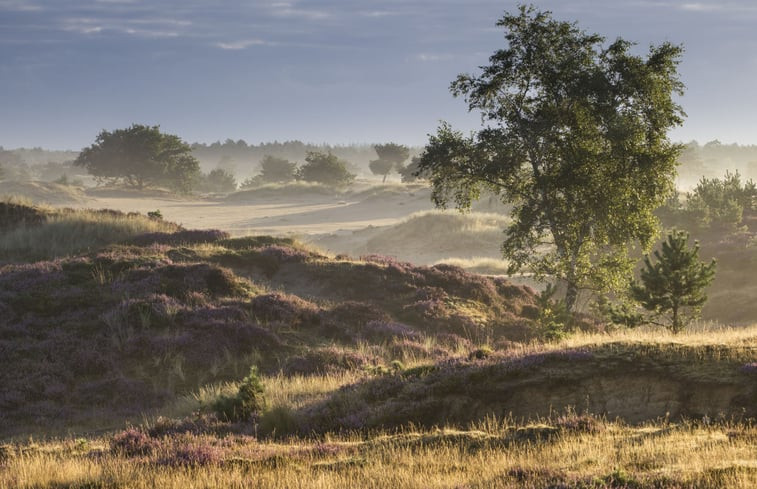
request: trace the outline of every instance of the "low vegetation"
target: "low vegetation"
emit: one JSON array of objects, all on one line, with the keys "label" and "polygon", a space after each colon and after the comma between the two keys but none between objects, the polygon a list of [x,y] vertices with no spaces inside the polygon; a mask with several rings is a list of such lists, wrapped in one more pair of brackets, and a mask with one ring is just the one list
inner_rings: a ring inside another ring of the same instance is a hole
[{"label": "low vegetation", "polygon": [[450,427],[423,431],[408,429],[365,437],[353,434],[272,442],[243,435],[218,437],[188,432],[170,435],[152,434],[132,429],[109,438],[69,439],[53,442],[5,445],[0,470],[0,487],[13,489],[106,487],[121,488],[253,487],[268,488],[312,487],[331,488],[358,487],[393,488],[555,488],[582,489],[658,488],[747,489],[757,485],[757,469],[752,462],[756,428],[727,421],[643,424],[635,426],[569,413],[529,424],[491,418],[462,429]]},{"label": "low vegetation", "polygon": [[134,214],[130,214],[109,210],[88,210],[58,209],[20,204],[13,200],[0,201],[0,229],[5,230],[0,237],[0,263],[5,262],[49,260],[86,251],[93,251],[111,243],[123,241],[141,234],[159,232],[173,232],[179,230],[179,226],[162,220]]},{"label": "low vegetation", "polygon": [[[0,487],[130,487],[243,486],[252,474],[259,487],[290,487],[306,470],[323,488],[372,484],[377,487],[648,487],[750,487],[755,478],[748,452],[755,436],[751,422],[757,402],[755,328],[671,335],[644,329],[614,332],[586,317],[574,316],[572,336],[552,343],[534,342],[545,332],[545,304],[534,291],[499,278],[475,275],[451,265],[416,266],[381,255],[328,257],[288,238],[258,237],[230,238],[224,232],[184,230],[159,218],[102,211],[60,211],[7,201],[0,216],[7,237],[26,233],[28,250],[6,249],[0,274],[0,348],[7,366],[0,374],[0,435],[7,441],[0,451]],[[67,221],[81,241],[74,247],[31,246],[50,233]],[[97,234],[118,222],[129,232]],[[28,436],[45,436],[51,441],[29,442]],[[41,262],[27,263],[31,249]]]}]

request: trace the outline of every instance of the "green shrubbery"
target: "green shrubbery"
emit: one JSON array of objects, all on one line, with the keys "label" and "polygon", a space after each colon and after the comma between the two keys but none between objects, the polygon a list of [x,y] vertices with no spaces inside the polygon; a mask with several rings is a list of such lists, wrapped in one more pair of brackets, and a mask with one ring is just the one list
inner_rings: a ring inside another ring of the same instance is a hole
[{"label": "green shrubbery", "polygon": [[684,228],[694,231],[703,230],[710,230],[722,233],[736,232],[743,224],[744,218],[751,215],[756,211],[757,186],[751,179],[742,183],[739,171],[733,173],[727,172],[723,178],[701,178],[696,187],[687,194],[684,203],[676,196],[668,201],[661,211],[662,218]]},{"label": "green shrubbery", "polygon": [[247,421],[259,415],[265,406],[264,388],[256,366],[252,366],[249,373],[242,381],[239,386],[237,394],[233,396],[220,396],[211,406],[211,410],[221,419],[234,422],[239,421]]}]

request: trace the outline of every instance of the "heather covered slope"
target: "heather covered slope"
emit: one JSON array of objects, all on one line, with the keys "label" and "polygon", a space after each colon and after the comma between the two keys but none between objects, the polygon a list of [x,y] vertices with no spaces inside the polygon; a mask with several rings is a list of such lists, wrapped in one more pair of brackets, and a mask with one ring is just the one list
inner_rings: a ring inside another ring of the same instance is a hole
[{"label": "heather covered slope", "polygon": [[[417,267],[376,256],[360,260],[327,258],[289,241],[263,237],[230,239],[218,232],[177,230],[173,232],[152,232],[124,238],[117,244],[92,243],[91,252],[24,264],[18,249],[6,250],[0,260],[17,262],[0,268],[0,349],[7,365],[0,373],[0,409],[5,434],[23,432],[23,426],[69,425],[86,420],[134,417],[211,383],[241,378],[253,363],[267,373],[314,373],[375,366],[413,359],[441,360],[486,339],[526,339],[534,335],[533,319],[538,312],[532,290],[468,273],[453,267]],[[38,233],[52,222],[45,216],[32,223],[8,224],[18,236]],[[117,216],[138,221],[142,216]],[[90,221],[90,229],[103,223]]]},{"label": "heather covered slope", "polygon": [[[740,416],[755,417],[757,334],[752,327],[737,333],[712,333],[701,337],[601,336],[561,344],[533,345],[541,333],[539,301],[532,290],[498,278],[475,275],[449,265],[420,267],[375,254],[359,258],[325,256],[290,239],[261,236],[232,238],[220,231],[190,231],[156,218],[100,211],[55,211],[15,204],[4,207],[3,226],[18,241],[46,243],[40,237],[74,228],[77,246],[38,245],[32,263],[23,247],[0,249],[0,354],[7,365],[0,372],[0,436],[120,426],[147,413],[187,416],[198,410],[204,414],[221,391],[229,391],[255,364],[261,370],[271,398],[258,427],[260,434],[310,433],[372,428],[393,429],[412,423],[425,426],[448,424],[462,426],[492,416],[512,415],[529,419],[571,406],[635,422],[661,417]],[[117,223],[124,233],[100,233]],[[583,328],[596,331],[600,326],[584,319]],[[277,396],[277,390],[301,392]]]}]

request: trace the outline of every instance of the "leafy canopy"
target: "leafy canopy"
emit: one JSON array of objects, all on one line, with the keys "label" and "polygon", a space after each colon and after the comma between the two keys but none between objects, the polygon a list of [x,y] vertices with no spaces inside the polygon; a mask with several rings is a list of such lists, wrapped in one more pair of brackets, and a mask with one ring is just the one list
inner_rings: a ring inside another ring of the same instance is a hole
[{"label": "leafy canopy", "polygon": [[354,180],[355,175],[349,172],[347,168],[347,162],[330,153],[312,152],[308,152],[305,158],[306,163],[301,166],[299,170],[300,178],[305,181],[310,182],[318,182],[326,185],[337,186],[347,185]]},{"label": "leafy canopy", "polygon": [[275,183],[282,182],[290,182],[296,179],[297,164],[286,159],[270,155],[266,155],[261,162],[261,180],[265,182],[271,182]]},{"label": "leafy canopy", "polygon": [[498,194],[503,202],[512,206],[513,223],[507,230],[502,249],[513,273],[526,269],[543,279],[550,277],[564,280],[566,305],[573,310],[579,289],[609,290],[624,285],[633,265],[627,254],[634,242],[648,248],[659,227],[653,212],[672,191],[679,146],[668,141],[667,130],[682,123],[683,112],[672,98],[684,90],[676,69],[683,48],[667,43],[651,47],[646,58],[631,54],[632,43],[619,39],[606,46],[603,37],[580,30],[575,23],[553,20],[551,13],[522,6],[517,14],[507,14],[496,24],[505,30],[506,47],[495,52],[479,75],[461,74],[451,85],[452,94],[466,98],[470,111],[480,111],[484,128],[468,137],[445,123],[431,136],[418,168],[431,176],[434,203],[444,208],[449,202],[466,211],[485,189]]},{"label": "leafy canopy", "polygon": [[704,289],[711,283],[714,278],[716,264],[714,259],[709,265],[699,261],[699,246],[696,242],[692,250],[687,247],[689,235],[682,231],[675,231],[670,233],[662,244],[661,250],[654,253],[655,264],[647,254],[640,276],[641,283],[632,283],[631,290],[633,298],[654,315],[650,321],[667,316],[667,321],[663,324],[675,333],[680,332],[693,319],[699,316],[702,307],[707,299]]},{"label": "leafy canopy", "polygon": [[702,177],[687,199],[686,206],[689,216],[697,227],[710,228],[725,232],[736,230],[742,222],[745,213],[751,215],[755,209],[755,200],[757,196],[757,187],[751,179],[742,184],[740,175],[737,170],[735,173],[726,172],[724,179]]},{"label": "leafy canopy", "polygon": [[89,173],[100,180],[123,181],[129,186],[141,189],[149,185],[164,185],[177,190],[187,191],[191,188],[192,182],[199,173],[199,163],[191,154],[191,148],[176,135],[161,133],[159,126],[148,126],[135,124],[128,128],[111,131],[103,130],[97,136],[94,144],[84,149],[73,164],[86,168]]},{"label": "leafy canopy", "polygon": [[378,156],[378,160],[373,160],[369,162],[369,167],[372,173],[383,176],[384,183],[387,176],[393,170],[400,172],[404,169],[403,164],[409,157],[409,147],[393,143],[386,144],[378,144],[373,146]]}]

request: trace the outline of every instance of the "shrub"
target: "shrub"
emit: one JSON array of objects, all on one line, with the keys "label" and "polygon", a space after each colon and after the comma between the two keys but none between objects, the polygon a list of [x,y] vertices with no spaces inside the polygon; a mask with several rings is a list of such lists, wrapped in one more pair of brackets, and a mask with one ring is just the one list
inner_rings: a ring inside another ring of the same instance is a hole
[{"label": "shrub", "polygon": [[537,333],[540,338],[549,341],[555,341],[564,338],[568,332],[568,327],[571,320],[571,316],[567,309],[566,304],[562,301],[551,301],[555,291],[555,287],[549,284],[545,290],[537,297],[537,301],[539,308],[539,314],[537,319],[538,329]]},{"label": "shrub", "polygon": [[112,439],[110,444],[111,452],[118,455],[129,457],[150,455],[156,447],[156,441],[143,432],[134,428],[130,428],[115,435]]},{"label": "shrub", "polygon": [[259,428],[262,433],[267,433],[283,435],[295,433],[298,428],[298,422],[295,414],[289,406],[276,406],[263,414],[260,419],[260,424]]},{"label": "shrub", "polygon": [[736,230],[741,223],[745,214],[751,214],[755,207],[755,200],[757,196],[757,185],[751,180],[742,183],[738,172],[733,173],[727,172],[723,180],[716,178],[708,179],[703,177],[688,198],[685,214],[693,225],[703,228],[711,228],[726,232]]},{"label": "shrub", "polygon": [[235,396],[221,396],[212,404],[211,409],[220,418],[225,420],[234,422],[241,421],[248,421],[259,415],[265,405],[264,388],[256,366],[252,366],[249,373],[242,381]]},{"label": "shrub", "polygon": [[297,164],[283,158],[267,155],[266,154],[261,162],[261,173],[259,177],[263,182],[272,183],[290,182],[296,179]]},{"label": "shrub", "polygon": [[221,456],[219,449],[206,443],[197,444],[179,447],[174,450],[170,455],[162,458],[156,463],[159,465],[177,467],[193,467],[210,465],[219,463]]},{"label": "shrub", "polygon": [[227,193],[235,191],[237,187],[237,183],[235,179],[234,175],[225,170],[219,168],[211,171],[206,175],[198,177],[197,188],[202,191],[208,192]]},{"label": "shrub", "polygon": [[316,182],[333,186],[340,186],[350,184],[356,176],[347,170],[347,162],[340,159],[331,153],[327,154],[318,152],[308,152],[305,158],[306,162],[299,170],[301,179],[308,182]]}]

